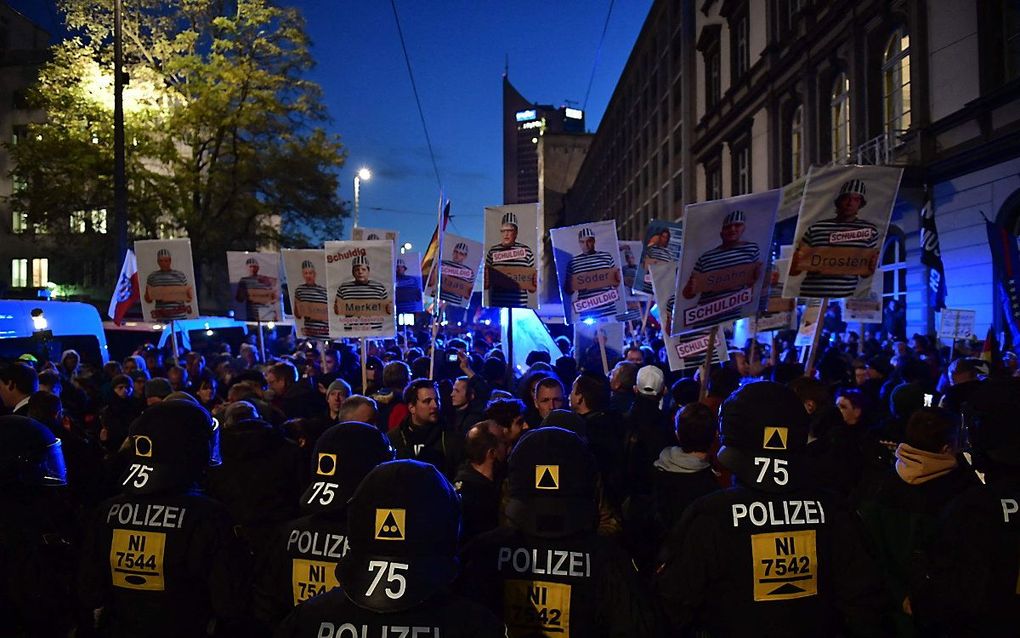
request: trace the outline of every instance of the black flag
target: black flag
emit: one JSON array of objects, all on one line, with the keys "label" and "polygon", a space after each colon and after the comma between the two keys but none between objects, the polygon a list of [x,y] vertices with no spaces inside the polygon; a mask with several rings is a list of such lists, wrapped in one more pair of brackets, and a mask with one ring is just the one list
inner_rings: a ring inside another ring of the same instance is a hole
[{"label": "black flag", "polygon": [[947,287],[944,266],[941,255],[939,237],[935,221],[934,204],[930,191],[921,212],[920,242],[922,251],[921,262],[930,269],[928,285],[933,303],[934,311],[940,311],[946,306]]}]

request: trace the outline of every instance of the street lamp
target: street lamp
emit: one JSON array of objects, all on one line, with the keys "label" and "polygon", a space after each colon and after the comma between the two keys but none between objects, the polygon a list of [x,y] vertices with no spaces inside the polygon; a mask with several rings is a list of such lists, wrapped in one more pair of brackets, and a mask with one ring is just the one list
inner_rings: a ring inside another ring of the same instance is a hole
[{"label": "street lamp", "polygon": [[411,242],[405,242],[400,248],[400,249],[401,254],[404,254],[412,249],[413,246],[412,246]]},{"label": "street lamp", "polygon": [[362,167],[358,171],[354,178],[354,227],[358,227],[359,223],[359,208],[360,186],[361,182],[369,180],[371,177],[371,172],[368,168]]}]

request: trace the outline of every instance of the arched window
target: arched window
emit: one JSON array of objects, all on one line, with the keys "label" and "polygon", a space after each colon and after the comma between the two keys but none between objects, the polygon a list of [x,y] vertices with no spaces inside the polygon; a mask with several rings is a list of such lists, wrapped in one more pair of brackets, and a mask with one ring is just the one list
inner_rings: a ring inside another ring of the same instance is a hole
[{"label": "arched window", "polygon": [[800,178],[804,173],[804,140],[803,105],[799,105],[794,111],[791,118],[790,131],[791,181]]},{"label": "arched window", "polygon": [[909,36],[903,28],[894,32],[887,43],[884,54],[882,67],[883,79],[883,99],[885,131],[893,141],[903,132],[909,129],[911,124],[911,104],[910,45]]},{"label": "arched window", "polygon": [[839,73],[834,81],[831,96],[830,107],[832,154],[834,162],[843,162],[850,158],[850,88],[848,76],[844,73]]},{"label": "arched window", "polygon": [[887,310],[890,306],[890,302],[895,302],[905,311],[906,307],[907,285],[907,268],[905,235],[895,226],[891,226],[888,233],[883,251],[881,263],[881,270],[883,278],[883,305]]}]

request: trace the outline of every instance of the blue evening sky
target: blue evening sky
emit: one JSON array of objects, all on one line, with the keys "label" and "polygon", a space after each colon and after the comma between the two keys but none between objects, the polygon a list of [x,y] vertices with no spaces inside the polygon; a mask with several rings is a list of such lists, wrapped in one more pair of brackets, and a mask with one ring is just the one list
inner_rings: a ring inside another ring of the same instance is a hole
[{"label": "blue evening sky", "polygon": [[[510,80],[529,101],[557,105],[584,100],[610,0],[556,0],[542,3],[487,0],[396,0],[402,26],[446,196],[452,200],[452,231],[480,239],[483,206],[502,204],[501,78],[508,55]],[[416,251],[424,248],[435,226],[439,187],[430,161],[389,1],[381,0],[279,0],[304,12],[318,65],[311,75],[323,88],[333,131],[340,134],[349,156],[342,173],[341,198],[353,200],[353,176],[361,165],[372,169],[373,178],[361,186],[361,225],[399,229],[401,242],[411,241]],[[595,130],[651,6],[651,0],[616,0],[587,103],[587,129]],[[60,31],[52,0],[9,0],[9,4],[51,31]]]}]

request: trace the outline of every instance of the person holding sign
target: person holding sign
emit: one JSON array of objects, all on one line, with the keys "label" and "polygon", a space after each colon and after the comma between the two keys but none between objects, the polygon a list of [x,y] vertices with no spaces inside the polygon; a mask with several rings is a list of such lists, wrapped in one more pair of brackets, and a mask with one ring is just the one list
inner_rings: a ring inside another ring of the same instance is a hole
[{"label": "person holding sign", "polygon": [[843,184],[835,201],[835,215],[833,219],[819,220],[809,226],[797,246],[791,261],[790,276],[796,276],[807,273],[800,285],[800,296],[818,298],[852,296],[862,278],[872,277],[878,264],[881,232],[874,223],[858,218],[858,211],[866,205],[866,186],[862,179],[851,179]]},{"label": "person holding sign", "polygon": [[621,282],[621,272],[610,252],[596,250],[595,234],[589,227],[582,227],[578,234],[581,252],[571,257],[567,269],[567,279],[564,285],[564,290],[568,296],[578,293],[573,303],[574,311],[585,318],[611,316],[616,314],[617,288]]},{"label": "person holding sign", "polygon": [[144,294],[145,302],[155,304],[152,313],[153,318],[168,321],[186,319],[193,312],[190,304],[193,300],[193,290],[186,275],[182,272],[171,268],[172,258],[170,251],[166,248],[160,248],[157,253],[157,260],[158,270],[150,272],[146,279],[146,286]]},{"label": "person holding sign", "polygon": [[752,636],[783,628],[781,633],[800,636],[885,635],[882,580],[864,548],[852,517],[834,496],[812,484],[805,471],[809,418],[801,400],[790,388],[773,382],[758,382],[743,386],[722,405],[720,463],[734,473],[734,487],[695,500],[662,548],[658,590],[672,626],[671,635],[686,635],[699,628],[718,636]]},{"label": "person holding sign", "polygon": [[465,301],[470,298],[476,271],[465,263],[469,253],[469,248],[467,242],[458,242],[454,247],[451,260],[444,259],[441,263],[443,281],[440,299],[459,306],[464,305]]},{"label": "person holding sign", "polygon": [[244,261],[249,274],[241,278],[237,285],[236,301],[245,303],[246,319],[250,321],[274,321],[278,320],[276,312],[276,299],[278,298],[277,279],[263,275],[259,275],[260,266],[256,256],[250,256]]},{"label": "person holding sign", "polygon": [[528,293],[537,291],[537,273],[534,254],[530,247],[517,241],[518,233],[518,218],[513,212],[507,212],[502,217],[500,231],[502,241],[488,249],[485,259],[484,283],[485,290],[490,290],[490,307],[527,308]]},{"label": "person holding sign", "polygon": [[393,310],[392,303],[387,300],[387,289],[382,283],[369,279],[370,265],[366,255],[361,254],[352,258],[352,280],[343,283],[338,287],[333,308],[335,314],[345,318],[344,329],[349,330],[366,327],[372,330],[382,330],[382,321],[368,321],[368,319],[390,316]]},{"label": "person holding sign", "polygon": [[301,271],[303,282],[296,287],[294,294],[295,301],[294,314],[295,318],[304,321],[304,334],[309,337],[328,337],[329,331],[327,312],[328,294],[325,287],[317,283],[317,272],[314,263],[310,260],[303,260],[301,264]]},{"label": "person holding sign", "polygon": [[758,244],[741,240],[745,229],[745,213],[741,210],[733,210],[724,218],[720,232],[721,244],[703,253],[697,260],[682,293],[685,299],[692,299],[700,294],[696,306],[685,310],[684,327],[691,328],[712,325],[741,317],[741,303],[736,303],[741,299],[735,297],[752,288],[761,277],[763,265]]}]

